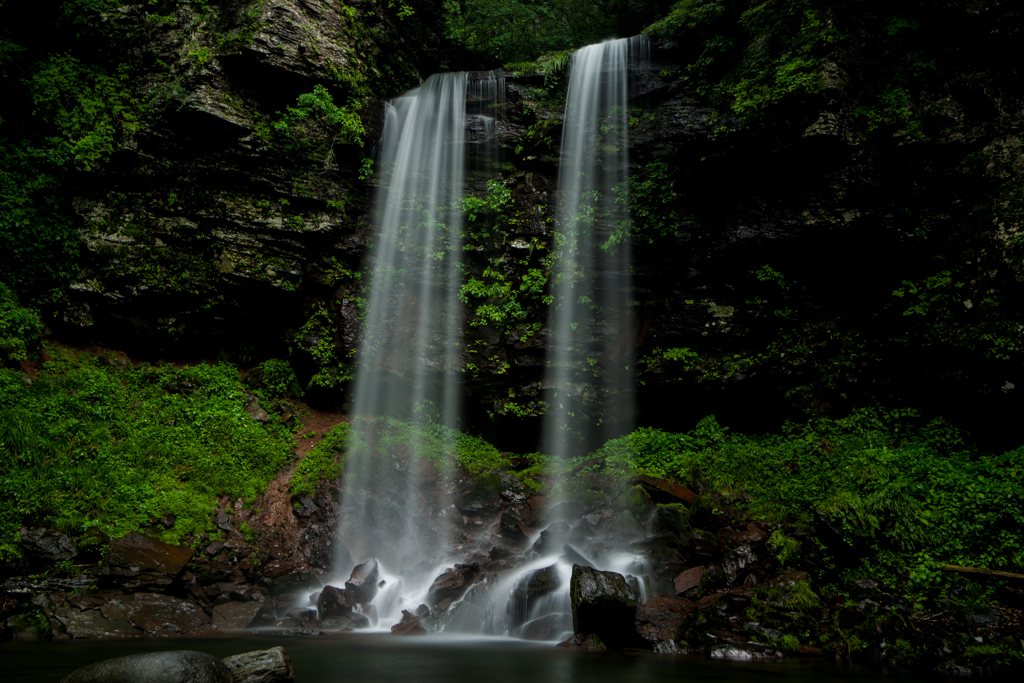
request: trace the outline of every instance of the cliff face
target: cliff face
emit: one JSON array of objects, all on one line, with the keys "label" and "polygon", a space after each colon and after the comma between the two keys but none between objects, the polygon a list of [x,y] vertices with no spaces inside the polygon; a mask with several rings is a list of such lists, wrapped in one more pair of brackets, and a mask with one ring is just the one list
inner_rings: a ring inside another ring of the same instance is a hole
[{"label": "cliff face", "polygon": [[[882,402],[953,414],[998,440],[1000,420],[1017,409],[1017,370],[1023,349],[1019,308],[1022,97],[1007,55],[1020,25],[1015,11],[999,3],[888,11],[871,3],[863,14],[845,15],[810,4],[799,22],[783,12],[754,20],[727,2],[718,14],[681,17],[655,45],[651,65],[633,65],[630,128],[636,312],[630,329],[615,332],[636,349],[642,422],[683,427],[709,412],[746,429],[775,429],[784,419]],[[373,177],[369,172],[383,101],[447,64],[429,6],[403,22],[370,3],[346,5],[282,2],[222,5],[204,12],[183,4],[161,17],[135,6],[111,12],[143,56],[133,87],[154,97],[149,116],[119,142],[109,161],[73,175],[74,208],[84,245],[82,268],[59,323],[114,345],[228,353],[239,361],[286,354],[310,388],[339,401],[357,345]],[[504,199],[482,218],[498,237],[474,241],[466,274],[494,287],[468,295],[467,341],[478,353],[466,358],[471,425],[512,449],[534,449],[542,402],[547,284],[565,78],[508,74],[499,129]],[[483,320],[473,311],[485,303],[519,307],[509,319]],[[732,45],[712,69],[705,62],[718,36]],[[490,192],[480,176],[470,189],[479,197]],[[949,20],[962,26],[954,40],[943,31]]]}]

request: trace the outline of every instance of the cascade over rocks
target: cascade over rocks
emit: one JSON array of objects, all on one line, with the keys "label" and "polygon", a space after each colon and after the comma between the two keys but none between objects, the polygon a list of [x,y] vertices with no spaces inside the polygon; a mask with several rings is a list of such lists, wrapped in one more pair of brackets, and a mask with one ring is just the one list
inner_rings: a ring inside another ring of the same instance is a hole
[{"label": "cascade over rocks", "polygon": [[436,578],[429,587],[427,595],[427,603],[432,606],[437,605],[443,610],[453,602],[461,598],[470,587],[480,572],[479,564],[475,562],[464,564],[456,564],[451,570],[447,571]]}]

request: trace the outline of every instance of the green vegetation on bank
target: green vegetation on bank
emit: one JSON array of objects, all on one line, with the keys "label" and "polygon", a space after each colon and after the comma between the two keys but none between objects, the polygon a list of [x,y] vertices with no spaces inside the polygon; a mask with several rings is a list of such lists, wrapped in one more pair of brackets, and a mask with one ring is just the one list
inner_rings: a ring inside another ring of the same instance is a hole
[{"label": "green vegetation on bank", "polygon": [[87,544],[142,528],[171,542],[184,542],[211,528],[218,495],[253,502],[291,455],[291,433],[273,419],[263,426],[245,410],[250,398],[235,367],[225,364],[203,364],[181,368],[165,364],[133,366],[123,355],[107,353],[96,356],[80,354],[56,345],[47,349],[53,359],[45,363],[35,379],[15,369],[0,369],[0,499],[0,561],[9,561],[18,555],[20,527],[47,526],[62,530]]},{"label": "green vegetation on bank", "polygon": [[841,529],[842,542],[833,553],[846,549],[861,556],[857,562],[843,568],[899,581],[910,579],[924,590],[942,578],[934,572],[936,562],[1017,572],[1024,570],[1024,540],[1018,531],[1024,526],[1024,447],[1002,454],[986,453],[971,443],[968,435],[941,419],[925,421],[913,410],[862,410],[840,419],[815,418],[802,425],[791,425],[786,435],[748,435],[731,433],[708,416],[690,432],[680,435],[646,427],[608,443],[596,453],[600,464],[591,465],[623,478],[633,473],[664,477],[719,495],[754,518],[812,528],[823,520]]}]

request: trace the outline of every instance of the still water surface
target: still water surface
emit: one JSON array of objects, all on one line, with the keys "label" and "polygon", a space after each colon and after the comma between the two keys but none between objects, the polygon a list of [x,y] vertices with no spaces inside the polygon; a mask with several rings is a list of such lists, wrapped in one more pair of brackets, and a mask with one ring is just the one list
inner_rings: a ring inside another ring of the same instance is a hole
[{"label": "still water surface", "polygon": [[400,639],[389,634],[346,634],[316,637],[247,636],[212,639],[157,639],[41,642],[11,641],[0,645],[0,681],[7,683],[55,683],[77,668],[102,659],[131,654],[167,650],[198,650],[219,657],[282,645],[293,659],[296,683],[558,683],[664,683],[675,681],[698,683],[866,683],[885,675],[899,683],[938,682],[938,677],[914,673],[861,668],[843,668],[827,663],[790,661],[771,663],[711,661],[698,656],[657,655],[650,653],[590,653],[561,650],[548,643],[541,644],[507,639],[439,636]]}]

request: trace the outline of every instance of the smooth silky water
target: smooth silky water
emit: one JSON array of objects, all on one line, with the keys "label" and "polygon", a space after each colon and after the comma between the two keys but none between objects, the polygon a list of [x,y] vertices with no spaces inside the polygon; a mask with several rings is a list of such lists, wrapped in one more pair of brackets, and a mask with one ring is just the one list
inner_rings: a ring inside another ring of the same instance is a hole
[{"label": "smooth silky water", "polygon": [[342,634],[318,637],[274,637],[257,635],[234,638],[196,639],[81,640],[50,642],[16,641],[0,644],[4,683],[55,683],[76,669],[90,663],[122,655],[171,650],[196,650],[220,657],[282,645],[293,659],[296,683],[437,683],[478,678],[494,683],[664,683],[671,680],[698,683],[740,683],[778,681],[797,683],[865,683],[887,673],[903,683],[926,683],[945,679],[897,670],[845,668],[823,663],[788,661],[777,663],[710,661],[698,656],[657,655],[643,652],[609,653],[586,653],[555,648],[550,644],[498,638],[462,637],[448,635],[401,638],[383,634]]}]

